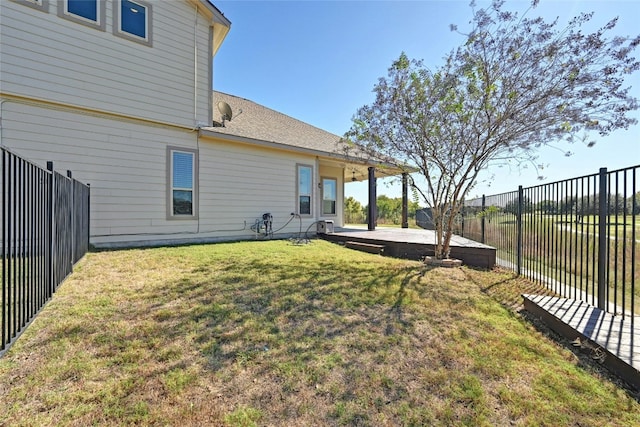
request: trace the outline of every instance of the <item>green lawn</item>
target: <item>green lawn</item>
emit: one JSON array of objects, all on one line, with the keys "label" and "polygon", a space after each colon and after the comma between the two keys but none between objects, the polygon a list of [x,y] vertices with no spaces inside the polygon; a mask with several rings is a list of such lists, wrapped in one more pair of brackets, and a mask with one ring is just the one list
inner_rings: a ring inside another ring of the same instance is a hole
[{"label": "green lawn", "polygon": [[457,425],[482,426],[522,425],[541,426],[640,426],[640,406],[636,396],[622,388],[583,354],[572,352],[566,342],[551,340],[546,329],[520,314],[520,293],[540,291],[535,286],[504,271],[428,268],[419,263],[356,252],[320,240],[301,246],[284,241],[270,241],[89,253],[19,340],[0,361],[0,425],[23,426],[69,425],[288,426],[401,426]]}]

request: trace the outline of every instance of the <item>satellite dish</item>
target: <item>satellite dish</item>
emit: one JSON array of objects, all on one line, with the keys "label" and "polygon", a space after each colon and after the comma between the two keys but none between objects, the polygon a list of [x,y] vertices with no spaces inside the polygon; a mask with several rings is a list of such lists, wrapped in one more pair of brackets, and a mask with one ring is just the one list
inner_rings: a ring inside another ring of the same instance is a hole
[{"label": "satellite dish", "polygon": [[230,105],[223,101],[219,101],[217,104],[217,107],[222,116],[222,119],[223,125],[225,120],[231,121],[233,113],[231,108]]}]

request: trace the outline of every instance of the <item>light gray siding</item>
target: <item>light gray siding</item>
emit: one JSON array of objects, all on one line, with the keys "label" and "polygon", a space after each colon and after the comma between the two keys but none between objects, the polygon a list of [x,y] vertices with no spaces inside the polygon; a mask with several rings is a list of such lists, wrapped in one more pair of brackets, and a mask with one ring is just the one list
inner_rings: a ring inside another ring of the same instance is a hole
[{"label": "light gray siding", "polygon": [[[242,227],[245,220],[248,228],[265,213],[271,213],[274,218],[273,228],[281,233],[294,233],[299,232],[302,223],[303,232],[314,222],[315,218],[292,219],[291,213],[296,212],[296,164],[303,163],[315,164],[313,157],[262,148],[243,144],[231,143],[216,139],[201,139],[200,148],[200,184],[201,188],[200,211],[202,220],[201,230],[233,230]],[[235,236],[255,237],[254,233],[245,231]],[[314,198],[318,197],[317,185],[314,185]],[[318,170],[314,168],[316,184]]]},{"label": "light gray siding", "polygon": [[[72,170],[75,178],[91,184],[91,242],[96,245],[140,243],[146,241],[174,241],[178,239],[227,240],[261,238],[251,231],[251,225],[265,213],[271,213],[274,218],[273,228],[281,235],[316,229],[313,224],[318,218],[292,218],[291,213],[296,211],[296,164],[314,164],[313,207],[315,213],[320,205],[320,192],[317,184],[321,175],[338,179],[338,199],[342,199],[342,169],[334,166],[316,166],[316,158],[306,155],[207,138],[197,139],[197,133],[163,126],[151,126],[145,123],[92,114],[82,114],[77,111],[43,107],[10,100],[3,104],[3,144],[13,151],[41,165],[53,160],[56,171]],[[197,150],[199,159],[199,219],[175,221],[166,220],[167,190],[167,146]],[[342,220],[341,203],[337,203],[340,211],[334,220],[339,227]]]},{"label": "light gray siding", "polygon": [[183,221],[178,224],[166,220],[166,161],[165,148],[167,145],[197,148],[197,137],[195,132],[183,131],[161,126],[151,126],[130,121],[41,107],[10,101],[3,104],[3,144],[12,151],[42,166],[48,161],[53,161],[56,170],[71,170],[76,178],[91,185],[91,242],[137,240],[126,236],[141,235],[151,233],[172,233],[196,230],[196,223],[192,221]]},{"label": "light gray siding", "polygon": [[211,46],[209,21],[195,11],[194,4],[184,1],[153,1],[152,27],[153,31],[153,46],[148,46],[115,36],[112,31],[114,2],[106,1],[105,32],[58,17],[56,9],[63,4],[53,0],[47,3],[48,10],[42,11],[8,0],[1,0],[0,5],[2,49],[0,53],[0,82],[3,93],[76,106],[192,128],[196,122],[209,123],[209,109]]}]

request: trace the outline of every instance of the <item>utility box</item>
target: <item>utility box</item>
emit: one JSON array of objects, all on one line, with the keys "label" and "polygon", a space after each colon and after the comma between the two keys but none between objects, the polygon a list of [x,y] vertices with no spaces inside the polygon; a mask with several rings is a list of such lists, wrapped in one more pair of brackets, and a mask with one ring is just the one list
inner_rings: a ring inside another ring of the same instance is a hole
[{"label": "utility box", "polygon": [[334,224],[333,220],[319,220],[317,224],[317,234],[330,234],[334,233]]}]

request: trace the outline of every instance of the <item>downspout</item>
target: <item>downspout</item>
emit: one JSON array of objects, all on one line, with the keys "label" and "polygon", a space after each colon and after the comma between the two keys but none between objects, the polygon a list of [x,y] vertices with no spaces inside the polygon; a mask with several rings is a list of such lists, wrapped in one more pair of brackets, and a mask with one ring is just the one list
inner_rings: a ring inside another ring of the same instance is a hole
[{"label": "downspout", "polygon": [[198,78],[198,57],[197,38],[198,16],[199,9],[196,3],[194,11],[194,31],[193,35],[194,49],[194,100],[193,123],[194,129],[198,129],[197,110],[198,92],[197,88]]},{"label": "downspout", "polygon": [[[193,130],[200,130],[200,125],[198,122],[198,5],[196,2],[193,18]],[[194,196],[192,201],[194,212],[198,212],[198,216],[196,226],[196,234],[200,234],[200,165],[193,165],[198,172],[198,176],[193,177],[197,180],[198,190],[197,195],[194,187]],[[198,153],[197,159],[200,164],[200,133],[196,131],[196,149]]]},{"label": "downspout", "polygon": [[[198,54],[197,39],[198,17],[199,10],[196,2],[194,10],[194,30],[193,34],[194,54],[194,91],[193,95],[194,99],[193,112],[193,130],[199,131],[200,125],[198,122],[197,110],[198,100]],[[193,209],[197,213],[196,234],[200,234],[200,198],[199,178],[200,170],[198,163],[197,168],[195,164],[194,167],[198,172],[198,176],[193,177],[197,182],[198,190],[196,194],[194,183],[194,196],[192,202],[194,204]],[[196,159],[199,163],[199,156],[200,146],[199,142],[200,138],[199,132],[195,132],[197,156]]]}]

